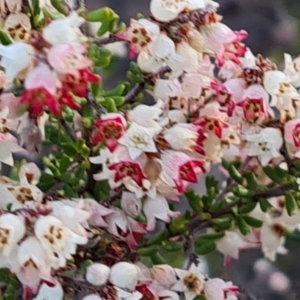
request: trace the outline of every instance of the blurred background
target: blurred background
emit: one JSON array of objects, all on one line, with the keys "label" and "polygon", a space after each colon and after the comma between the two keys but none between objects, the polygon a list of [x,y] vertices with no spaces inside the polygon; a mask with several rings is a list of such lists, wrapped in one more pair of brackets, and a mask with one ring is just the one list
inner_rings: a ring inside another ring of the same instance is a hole
[{"label": "blurred background", "polygon": [[[235,30],[245,29],[249,34],[246,44],[250,47],[255,54],[261,53],[276,61],[280,68],[283,60],[283,53],[287,52],[295,56],[300,53],[300,0],[217,0],[220,4],[219,13],[224,17],[223,22]],[[240,260],[232,262],[230,267],[223,267],[223,257],[216,253],[206,257],[209,267],[210,276],[218,276],[231,281],[243,288],[249,296],[243,299],[254,300],[300,300],[300,274],[299,270],[300,242],[287,241],[287,247],[290,253],[285,256],[278,256],[276,263],[271,263],[263,259],[262,253],[258,250],[249,250],[241,255]],[[87,6],[90,9],[106,5],[114,9],[128,25],[130,17],[135,17],[139,11],[148,17],[149,11],[148,7],[150,0],[86,0]],[[108,86],[112,86],[116,81],[124,79],[129,62],[123,59],[122,63],[106,81]]]}]

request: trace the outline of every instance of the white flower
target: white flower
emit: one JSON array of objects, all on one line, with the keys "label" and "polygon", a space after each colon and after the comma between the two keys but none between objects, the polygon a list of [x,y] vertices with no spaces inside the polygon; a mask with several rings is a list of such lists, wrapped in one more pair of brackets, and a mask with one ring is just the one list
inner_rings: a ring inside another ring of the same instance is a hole
[{"label": "white flower", "polygon": [[233,292],[233,294],[237,295],[238,293],[238,289],[237,287],[227,283],[221,279],[217,278],[213,278],[215,279],[210,279],[206,281],[204,286],[205,296],[207,300],[219,300],[223,299],[225,300],[225,292]]},{"label": "white flower", "polygon": [[120,288],[130,290],[128,291],[133,291],[135,288],[137,284],[139,276],[140,276],[140,272],[139,268],[135,265],[130,263],[124,262],[119,262],[111,267],[111,272],[109,281],[114,285],[115,285]]},{"label": "white flower", "polygon": [[162,286],[167,289],[170,288],[171,285],[175,284],[176,280],[176,275],[175,271],[171,266],[167,265],[156,265],[152,267],[151,272],[152,275],[154,279],[155,280]]},{"label": "white flower", "polygon": [[235,231],[226,231],[224,237],[221,238],[216,241],[216,246],[218,251],[222,253],[225,257],[230,257],[236,259],[240,258],[239,257],[239,250],[246,247],[247,243],[244,241],[239,233]]},{"label": "white flower", "polygon": [[157,197],[151,198],[149,197],[144,203],[143,210],[147,219],[147,228],[145,228],[149,231],[154,230],[156,222],[156,218],[162,220],[167,223],[171,221],[171,218],[175,218],[179,216],[181,212],[174,212],[170,210],[167,200],[162,196],[158,195],[155,196]]},{"label": "white flower", "polygon": [[25,226],[25,222],[23,218],[12,214],[11,213],[7,213],[0,216],[0,254],[8,257],[17,245],[18,242],[22,239],[25,234],[26,230]]},{"label": "white flower", "polygon": [[86,231],[83,227],[83,224],[88,220],[91,215],[91,213],[82,209],[77,205],[77,207],[72,207],[68,204],[74,203],[74,201],[66,202],[68,201],[53,201],[49,203],[49,206],[53,209],[52,215],[54,216],[60,220],[70,229],[75,233],[82,236],[86,236],[88,235]]},{"label": "white flower", "polygon": [[12,265],[11,271],[16,274],[16,275],[23,285],[28,286],[35,291],[41,279],[43,279],[51,283],[53,280],[51,276],[51,268],[46,253],[38,239],[35,237],[29,237],[24,241],[22,242],[18,249],[17,256],[17,265]]},{"label": "white flower", "polygon": [[180,123],[175,125],[169,129],[166,129],[164,136],[165,139],[170,145],[174,150],[184,150],[191,151],[192,147],[196,146],[198,134],[197,134],[195,126],[188,124],[184,123]]},{"label": "white flower", "polygon": [[273,128],[264,128],[258,134],[246,135],[246,139],[249,143],[249,149],[248,156],[257,156],[263,166],[267,165],[271,159],[281,156],[279,152],[281,147],[282,147],[283,141],[282,135],[279,129]]},{"label": "white flower", "polygon": [[0,205],[0,209],[7,209],[7,205],[11,205],[10,206],[11,211],[14,211],[23,207],[30,203],[41,203],[43,196],[43,194],[36,186],[27,184],[14,184],[7,183],[9,184],[0,184],[0,192],[1,198]]},{"label": "white flower", "polygon": [[126,133],[119,141],[120,144],[126,146],[129,152],[130,157],[131,159],[135,159],[140,156],[143,152],[149,152],[156,153],[157,151],[153,138],[155,137],[156,133],[152,128],[148,128],[141,126],[136,123],[132,123],[130,127],[127,131]]},{"label": "white flower", "polygon": [[1,15],[3,18],[9,13],[17,13],[21,11],[22,7],[22,0],[0,0],[0,11]]},{"label": "white flower", "polygon": [[150,3],[150,10],[155,19],[159,21],[166,22],[170,21],[176,18],[179,14],[181,12],[186,8],[188,7],[188,2],[184,0],[152,0]]},{"label": "white flower", "polygon": [[45,283],[42,284],[39,290],[38,295],[32,300],[54,300],[52,299],[58,300],[62,300],[63,298],[64,293],[63,289],[61,285],[58,281],[56,281],[54,286],[50,286]]},{"label": "white flower", "polygon": [[17,143],[17,142],[14,137],[9,134],[4,134],[0,133],[0,162],[2,162],[9,165],[9,166],[13,166],[14,164],[12,153],[17,152],[22,150],[22,149]]},{"label": "white flower", "polygon": [[110,268],[107,266],[103,264],[98,263],[94,263],[88,267],[86,271],[86,280],[90,283],[96,286],[106,284],[109,278],[110,274]]},{"label": "white flower", "polygon": [[121,201],[121,206],[123,211],[128,215],[132,217],[136,217],[140,214],[142,205],[141,199],[137,198],[135,194],[133,193],[128,192],[124,191],[122,194]]},{"label": "white flower", "polygon": [[282,102],[282,101],[281,97],[286,93],[292,88],[291,84],[289,82],[288,78],[283,72],[276,70],[274,71],[269,71],[265,72],[264,77],[264,87],[267,92],[271,95],[271,101],[270,105],[272,106],[276,106]]},{"label": "white flower", "polygon": [[260,237],[261,241],[261,247],[263,252],[265,256],[266,257],[272,261],[274,261],[276,257],[276,253],[280,251],[280,249],[284,243],[285,242],[285,238],[283,234],[284,230],[284,227],[278,224],[272,224],[270,220],[266,221],[261,229]]},{"label": "white flower", "polygon": [[296,88],[300,86],[300,59],[298,56],[293,62],[291,55],[285,53],[284,55],[285,63],[285,67],[284,72],[288,78],[289,82],[290,82],[294,85],[292,86],[296,87]]},{"label": "white flower", "polygon": [[176,273],[179,278],[179,279],[170,289],[174,291],[181,292],[183,292],[186,300],[193,300],[197,295],[201,295],[204,288],[205,279],[204,275],[200,272],[200,267],[195,265],[196,264],[192,264],[188,271],[179,269],[175,269]]},{"label": "white flower", "polygon": [[141,104],[135,107],[130,111],[128,113],[128,120],[133,123],[146,127],[149,127],[157,130],[157,134],[158,133],[162,130],[161,126],[159,126],[158,122],[163,111],[162,109],[163,103],[161,100],[158,100],[156,104],[151,106]]},{"label": "white flower", "polygon": [[300,178],[298,178],[300,177],[296,178],[296,183],[298,184],[298,188],[300,191]]},{"label": "white flower", "polygon": [[30,19],[27,15],[22,13],[17,13],[19,14],[10,14],[5,21],[4,26],[4,28],[12,38],[15,41],[26,41],[30,38],[31,34],[31,24]]},{"label": "white flower", "polygon": [[41,171],[40,170],[35,163],[28,163],[26,164],[21,166],[19,173],[20,183],[35,185],[38,183],[41,175]]},{"label": "white flower", "polygon": [[31,45],[21,42],[17,42],[6,46],[0,45],[0,50],[1,60],[0,64],[5,70],[7,77],[7,84],[12,83],[16,77],[20,77],[20,79],[24,79],[26,76],[26,71],[29,71],[30,67],[33,65],[34,49]]},{"label": "white flower", "polygon": [[40,216],[36,221],[34,230],[37,237],[40,241],[48,256],[51,261],[51,266],[56,269],[60,267],[64,267],[67,259],[71,259],[71,255],[76,253],[76,248],[77,244],[86,244],[88,240],[87,237],[83,237],[78,235],[73,232],[66,226],[60,220],[53,216]]},{"label": "white flower", "polygon": [[141,51],[137,59],[137,62],[142,71],[150,73],[154,73],[158,72],[161,68],[165,66],[169,66],[174,72],[180,72],[176,69],[182,69],[181,63],[185,61],[185,58],[177,54],[176,54],[174,42],[170,38],[163,34],[161,34],[151,45],[150,53],[143,51]]},{"label": "white flower", "polygon": [[68,17],[61,19],[54,20],[47,26],[43,30],[43,36],[46,41],[53,45],[61,44],[65,44],[80,43],[85,42],[87,39],[80,31],[79,27],[85,22],[83,18],[78,15],[77,12],[72,12]]}]

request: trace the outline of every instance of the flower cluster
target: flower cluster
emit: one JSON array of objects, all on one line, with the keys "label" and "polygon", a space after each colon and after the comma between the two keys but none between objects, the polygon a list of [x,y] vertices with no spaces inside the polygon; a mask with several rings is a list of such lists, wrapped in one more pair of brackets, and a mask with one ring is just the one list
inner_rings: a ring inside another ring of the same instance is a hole
[{"label": "flower cluster", "polygon": [[[11,177],[0,176],[0,267],[5,268],[18,279],[16,290],[22,288],[23,299],[61,299],[78,295],[84,300],[115,299],[141,300],[178,299],[236,300],[239,292],[237,287],[218,278],[209,278],[202,269],[198,256],[217,250],[224,254],[226,265],[244,249],[259,247],[267,258],[274,260],[277,253],[285,254],[284,242],[286,234],[293,235],[300,227],[300,195],[299,191],[300,165],[300,117],[299,113],[300,61],[286,54],[284,71],[279,71],[274,63],[260,55],[254,56],[242,42],[247,36],[245,31],[234,32],[221,22],[222,18],[217,12],[218,4],[210,0],[150,0],[150,18],[132,19],[128,28],[118,23],[118,16],[108,7],[89,12],[82,8],[73,8],[69,1],[30,1],[29,6],[21,1],[0,1],[0,12],[3,20],[0,35],[0,163],[11,167]],[[129,46],[129,55],[138,61],[131,64],[128,76],[131,83],[121,83],[111,90],[104,90],[98,70],[110,64],[111,53],[102,46],[116,42],[126,42]],[[180,268],[167,258],[168,253],[177,251],[178,255],[187,254],[186,268]],[[50,154],[44,158],[42,171],[31,160],[44,149],[44,144],[50,148]],[[210,172],[216,165],[227,180],[220,185]],[[155,100],[152,105],[140,104],[141,92],[147,92]],[[191,188],[202,181],[206,187],[204,195],[197,195]],[[88,32],[88,23],[99,30],[95,33]],[[16,152],[28,162],[16,160]],[[189,207],[184,212],[178,201]]]}]

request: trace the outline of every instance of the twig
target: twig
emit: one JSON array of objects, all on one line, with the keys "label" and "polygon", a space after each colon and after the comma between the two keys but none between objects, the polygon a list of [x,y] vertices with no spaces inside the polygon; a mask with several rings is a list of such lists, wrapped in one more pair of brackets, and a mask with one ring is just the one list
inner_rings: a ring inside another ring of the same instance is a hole
[{"label": "twig", "polygon": [[280,152],[283,156],[287,165],[288,169],[288,171],[291,173],[289,174],[294,174],[295,172],[295,166],[293,162],[288,153],[287,147],[286,146],[286,142],[284,142],[282,147],[280,151]]},{"label": "twig", "polygon": [[115,35],[110,34],[108,37],[101,38],[95,39],[94,38],[93,43],[99,46],[101,46],[117,42],[122,42],[120,41],[126,42],[126,41]]},{"label": "twig", "polygon": [[60,123],[64,129],[68,134],[70,137],[74,142],[78,141],[78,137],[77,137],[75,132],[64,119],[60,119]]},{"label": "twig", "polygon": [[139,93],[143,91],[147,82],[154,83],[157,78],[161,78],[167,73],[171,71],[171,69],[169,66],[165,66],[167,67],[164,67],[156,73],[154,74],[144,74],[144,81],[137,84],[130,90],[124,98],[125,98],[125,104],[130,104],[134,103],[135,99],[135,98]]},{"label": "twig", "polygon": [[[229,189],[236,185],[235,181],[230,177],[229,177],[227,181],[226,187],[223,190],[218,196],[215,200],[215,203],[217,203],[223,200],[226,195],[227,194],[229,193]],[[252,157],[247,156],[245,160],[243,162],[238,170],[240,174],[241,173],[242,174],[244,170],[245,169],[252,158]]]},{"label": "twig", "polygon": [[88,94],[87,99],[88,103],[96,112],[99,116],[103,114],[106,114],[107,112],[107,110],[102,106],[97,103],[91,91],[89,91]]},{"label": "twig", "polygon": [[135,85],[127,94],[124,98],[125,99],[124,103],[126,104],[130,104],[134,103],[136,96],[141,92],[142,92],[145,86],[145,83],[143,82]]}]

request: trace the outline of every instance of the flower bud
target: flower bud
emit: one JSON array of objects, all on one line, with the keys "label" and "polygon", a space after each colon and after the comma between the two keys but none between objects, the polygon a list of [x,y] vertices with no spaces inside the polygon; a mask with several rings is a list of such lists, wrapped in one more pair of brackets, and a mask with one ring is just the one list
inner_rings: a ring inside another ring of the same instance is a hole
[{"label": "flower bud", "polygon": [[168,265],[164,264],[162,265],[157,265],[152,268],[151,271],[153,278],[161,285],[166,288],[168,288],[176,282],[176,275],[174,269]]},{"label": "flower bud", "polygon": [[115,285],[120,288],[131,290],[131,291],[134,290],[137,284],[139,275],[140,275],[140,271],[138,267],[135,265],[130,263],[124,262],[120,262],[112,266],[112,267],[109,281],[114,285]]},{"label": "flower bud", "polygon": [[110,274],[110,268],[107,266],[103,264],[98,263],[94,263],[87,268],[86,276],[86,280],[93,285],[97,286],[106,284]]}]

